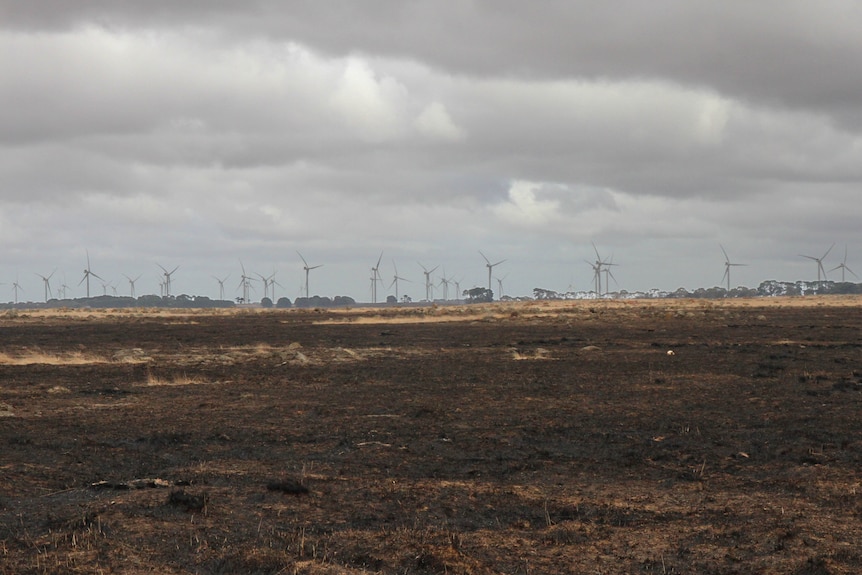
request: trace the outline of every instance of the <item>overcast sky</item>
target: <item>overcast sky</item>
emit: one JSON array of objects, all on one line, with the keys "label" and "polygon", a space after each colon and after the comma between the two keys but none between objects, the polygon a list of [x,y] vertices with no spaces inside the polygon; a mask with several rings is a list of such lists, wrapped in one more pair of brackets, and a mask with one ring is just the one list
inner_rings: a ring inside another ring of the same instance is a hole
[{"label": "overcast sky", "polygon": [[[835,243],[824,264],[828,271],[841,263],[847,248],[847,266],[862,275],[862,4],[850,0],[668,1],[377,0],[373,1],[183,0],[0,0],[0,301],[11,301],[17,277],[22,301],[43,299],[42,275],[51,274],[54,291],[65,281],[69,297],[83,297],[82,273],[90,256],[91,269],[124,296],[137,275],[136,293],[159,293],[160,265],[173,270],[172,292],[218,297],[217,277],[228,278],[225,297],[237,297],[242,262],[248,273],[277,274],[277,296],[299,297],[304,276],[298,250],[311,266],[311,294],[371,299],[371,269],[382,252],[380,300],[392,293],[393,259],[402,278],[399,293],[424,298],[423,265],[460,282],[461,289],[488,284],[483,252],[493,261],[507,295],[531,295],[533,288],[590,290],[594,242],[603,258],[614,261],[612,289],[641,290],[721,286],[725,248],[733,263],[732,284],[756,287],[762,280],[817,280],[817,264],[799,255],[821,256]],[[112,290],[94,279],[93,294]]]}]

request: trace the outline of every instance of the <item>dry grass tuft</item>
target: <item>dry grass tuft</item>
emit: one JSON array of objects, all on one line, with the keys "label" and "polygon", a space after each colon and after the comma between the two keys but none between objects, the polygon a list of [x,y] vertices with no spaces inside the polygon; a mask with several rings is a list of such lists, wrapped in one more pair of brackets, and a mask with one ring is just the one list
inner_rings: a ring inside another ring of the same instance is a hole
[{"label": "dry grass tuft", "polygon": [[169,378],[161,377],[148,372],[145,385],[150,387],[161,386],[174,386],[199,385],[211,383],[201,378],[194,376],[189,376],[185,374],[175,374]]},{"label": "dry grass tuft", "polygon": [[0,352],[0,365],[32,365],[36,364],[55,365],[84,365],[102,363],[108,362],[104,358],[79,352],[69,352],[61,354],[53,354],[42,352],[38,350],[22,350],[22,352],[16,353]]}]

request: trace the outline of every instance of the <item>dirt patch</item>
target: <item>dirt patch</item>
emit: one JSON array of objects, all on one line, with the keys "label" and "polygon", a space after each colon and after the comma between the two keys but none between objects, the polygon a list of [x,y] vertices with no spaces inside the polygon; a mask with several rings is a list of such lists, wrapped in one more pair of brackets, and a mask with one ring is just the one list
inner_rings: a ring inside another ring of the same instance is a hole
[{"label": "dirt patch", "polygon": [[155,313],[131,312],[18,313],[0,320],[0,430],[0,573],[42,572],[279,573],[671,573],[846,574],[862,572],[862,478],[862,331],[857,299],[836,297],[716,302],[539,302],[432,308]]}]

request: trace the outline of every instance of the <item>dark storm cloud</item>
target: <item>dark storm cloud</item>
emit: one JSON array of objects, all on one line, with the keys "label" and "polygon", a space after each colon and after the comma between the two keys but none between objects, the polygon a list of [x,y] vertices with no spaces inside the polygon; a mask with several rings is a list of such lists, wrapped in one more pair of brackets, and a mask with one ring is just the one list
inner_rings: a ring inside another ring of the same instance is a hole
[{"label": "dark storm cloud", "polygon": [[534,78],[660,78],[696,87],[704,87],[748,100],[792,107],[814,108],[858,122],[857,95],[862,87],[862,49],[858,40],[862,33],[862,5],[847,1],[808,2],[777,0],[758,2],[717,2],[702,0],[587,2],[550,1],[531,3],[509,0],[466,2],[339,1],[335,2],[297,1],[287,3],[263,0],[248,2],[68,2],[59,1],[3,2],[2,18],[6,27],[31,30],[64,28],[88,24],[122,27],[202,27],[220,30],[226,37],[268,35],[273,39],[296,40],[337,56],[354,52],[420,61],[453,74]]}]

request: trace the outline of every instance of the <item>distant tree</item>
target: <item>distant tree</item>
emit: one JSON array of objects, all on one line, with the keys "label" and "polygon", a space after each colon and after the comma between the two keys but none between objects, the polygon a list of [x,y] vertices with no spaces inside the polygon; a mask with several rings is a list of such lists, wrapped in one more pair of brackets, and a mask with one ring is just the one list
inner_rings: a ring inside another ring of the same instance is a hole
[{"label": "distant tree", "polygon": [[462,295],[465,296],[468,303],[484,303],[493,301],[493,291],[489,289],[480,287],[475,287],[464,291]]},{"label": "distant tree", "polygon": [[282,297],[277,300],[276,305],[277,308],[291,308],[292,306],[290,299],[286,297]]},{"label": "distant tree", "polygon": [[551,300],[560,299],[559,295],[556,291],[540,288],[534,288],[533,292],[534,294],[534,298],[538,300]]},{"label": "distant tree", "polygon": [[137,298],[138,305],[142,307],[160,307],[162,304],[162,298],[153,294],[149,294],[147,295],[143,295]]},{"label": "distant tree", "polygon": [[268,297],[263,297],[261,300],[261,307],[266,308],[268,309],[273,307],[273,303],[271,299]]},{"label": "distant tree", "polygon": [[332,305],[339,306],[348,306],[355,305],[355,301],[352,297],[346,296],[335,296],[332,302]]},{"label": "distant tree", "polygon": [[401,299],[402,303],[412,303],[412,298],[408,295],[404,294]]},{"label": "distant tree", "polygon": [[397,298],[393,295],[389,295],[388,297],[387,295],[386,302],[388,304],[396,304],[397,302]]}]

